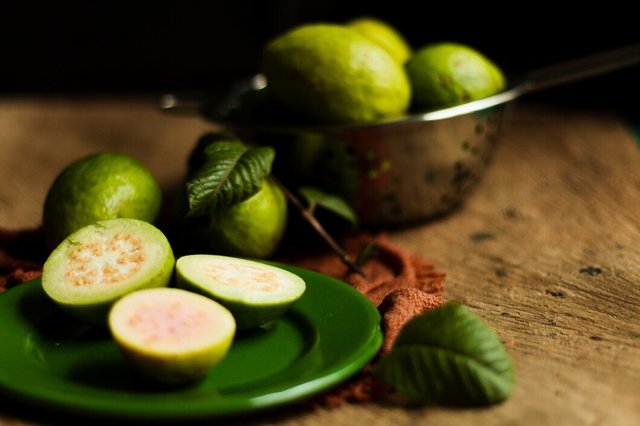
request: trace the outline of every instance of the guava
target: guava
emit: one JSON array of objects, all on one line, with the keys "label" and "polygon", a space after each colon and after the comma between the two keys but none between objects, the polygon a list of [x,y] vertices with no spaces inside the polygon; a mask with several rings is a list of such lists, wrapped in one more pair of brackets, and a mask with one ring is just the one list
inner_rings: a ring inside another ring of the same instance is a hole
[{"label": "guava", "polygon": [[175,288],[155,288],[136,291],[121,298],[113,306],[109,314],[108,323],[112,336],[130,366],[146,378],[165,383],[184,383],[194,381],[203,377],[225,357],[232,343],[236,328],[234,318],[226,308],[211,299],[195,293]]},{"label": "guava", "polygon": [[272,95],[291,111],[317,122],[339,124],[373,122],[400,115],[408,108],[410,100],[410,87],[404,68],[385,49],[356,31],[343,25],[318,23],[300,25],[278,36],[265,46],[262,53],[261,69],[265,76]]},{"label": "guava", "polygon": [[412,48],[399,31],[387,22],[380,19],[368,16],[362,16],[347,22],[347,26],[371,40],[387,51],[398,63],[403,64],[412,56]]},{"label": "guava", "polygon": [[133,291],[146,288],[167,286],[170,282],[175,264],[175,260],[172,249],[166,237],[159,229],[145,221],[127,218],[119,218],[96,222],[79,229],[67,237],[48,257],[43,267],[42,286],[47,295],[64,310],[81,320],[94,325],[106,326],[106,318],[111,305],[119,298]]},{"label": "guava", "polygon": [[76,230],[97,221],[122,217],[138,219],[153,223],[159,215],[162,198],[161,189],[150,171],[140,162],[127,154],[111,152],[101,152],[78,159],[65,168],[54,181],[47,194],[43,211],[43,226],[46,239],[50,248],[57,246],[63,239]]},{"label": "guava", "polygon": [[426,45],[417,51],[405,66],[412,88],[412,103],[414,109],[429,109],[453,106],[485,97],[498,93],[505,88],[505,78],[500,68],[481,52],[469,46],[457,43],[445,42]]},{"label": "guava", "polygon": [[303,294],[306,288],[304,280],[297,275],[278,267],[246,259],[215,255],[198,254],[179,257],[176,263],[176,283],[177,287],[196,292],[212,298],[229,309],[233,315],[240,330],[260,326],[272,321],[284,314]]},{"label": "guava", "polygon": [[208,253],[233,256],[259,258],[266,258],[272,255],[279,246],[286,229],[287,219],[287,202],[283,191],[269,177],[263,180],[261,189],[251,197],[230,207],[218,210],[204,216],[186,220],[181,224],[182,230],[182,236],[193,249],[204,250]]}]

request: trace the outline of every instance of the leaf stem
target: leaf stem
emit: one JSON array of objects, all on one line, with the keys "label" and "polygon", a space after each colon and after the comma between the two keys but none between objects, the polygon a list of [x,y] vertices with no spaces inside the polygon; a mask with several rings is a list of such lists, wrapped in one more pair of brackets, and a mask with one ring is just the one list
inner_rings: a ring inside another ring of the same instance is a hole
[{"label": "leaf stem", "polygon": [[350,271],[358,274],[367,279],[367,277],[359,266],[354,263],[349,255],[344,250],[329,234],[315,217],[312,209],[306,209],[297,197],[283,184],[274,176],[270,175],[275,182],[283,191],[288,200],[292,202],[300,212],[304,218],[316,231],[320,236],[329,246],[333,250],[343,263]]}]

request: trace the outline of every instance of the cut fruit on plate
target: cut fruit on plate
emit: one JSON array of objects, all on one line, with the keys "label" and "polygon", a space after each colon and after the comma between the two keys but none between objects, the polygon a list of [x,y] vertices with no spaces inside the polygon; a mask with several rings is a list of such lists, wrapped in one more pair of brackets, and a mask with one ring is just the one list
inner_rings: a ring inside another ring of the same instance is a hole
[{"label": "cut fruit on plate", "polygon": [[170,244],[164,234],[156,227],[144,221],[133,219],[118,218],[99,222],[82,228],[70,235],[50,254],[43,267],[42,282],[43,288],[50,298],[64,310],[85,322],[96,325],[106,326],[107,316],[112,304],[121,297],[133,291],[145,288],[168,286],[172,274],[175,260]]},{"label": "cut fruit on plate", "polygon": [[379,311],[369,300],[355,289],[335,279],[307,270],[277,263],[276,265],[301,277],[307,283],[305,292],[286,314],[275,320],[272,327],[260,327],[237,333],[226,357],[201,380],[187,386],[166,386],[142,381],[131,373],[113,339],[106,331],[77,321],[61,312],[59,307],[45,294],[39,279],[11,288],[0,295],[0,375],[0,395],[3,401],[18,401],[33,408],[45,424],[61,413],[71,416],[83,424],[128,422],[135,423],[207,421],[234,422],[229,416],[255,415],[260,411],[300,401],[332,388],[356,374],[378,353],[382,340]]},{"label": "cut fruit on plate", "polygon": [[180,257],[176,263],[176,283],[178,287],[205,295],[217,301],[229,309],[235,318],[238,329],[243,329],[261,326],[284,314],[303,294],[306,288],[305,281],[299,276],[283,269],[273,266],[246,259],[215,255],[197,254]]},{"label": "cut fruit on plate", "polygon": [[149,379],[167,383],[181,383],[194,381],[203,377],[224,358],[232,342],[235,332],[235,321],[230,312],[220,304],[204,296],[176,288],[154,288],[136,291],[125,296],[115,303],[109,314],[109,328],[122,353],[133,369]]}]

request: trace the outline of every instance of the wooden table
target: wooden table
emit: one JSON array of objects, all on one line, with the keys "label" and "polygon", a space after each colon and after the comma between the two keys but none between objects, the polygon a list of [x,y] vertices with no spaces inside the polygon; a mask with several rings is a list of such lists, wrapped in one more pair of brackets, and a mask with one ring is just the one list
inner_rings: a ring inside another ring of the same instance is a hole
[{"label": "wooden table", "polygon": [[[439,220],[389,233],[393,241],[433,260],[439,269],[447,272],[447,299],[459,299],[494,326],[514,359],[518,378],[514,394],[506,403],[485,409],[401,408],[376,404],[348,405],[336,410],[305,410],[289,408],[260,418],[255,425],[428,425],[640,425],[640,193],[640,150],[625,122],[613,113],[522,104],[513,109],[510,124],[500,143],[490,171],[464,207]],[[105,149],[129,152],[147,165],[166,189],[184,177],[186,159],[198,136],[215,126],[197,117],[170,115],[157,111],[154,98],[114,98],[106,99],[0,99],[0,226],[12,228],[37,227],[46,191],[63,166],[86,154]],[[42,422],[0,400],[0,424],[37,424]]]}]

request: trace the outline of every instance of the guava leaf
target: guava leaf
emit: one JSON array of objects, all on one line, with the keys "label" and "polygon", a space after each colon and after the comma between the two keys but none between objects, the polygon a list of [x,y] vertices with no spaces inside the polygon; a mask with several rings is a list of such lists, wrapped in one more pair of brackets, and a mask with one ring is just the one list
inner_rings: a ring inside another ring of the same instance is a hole
[{"label": "guava leaf", "polygon": [[396,391],[412,400],[436,403],[462,405],[487,405],[503,401],[509,397],[514,385],[514,369],[509,355],[494,331],[481,319],[460,303],[456,302],[448,302],[440,307],[421,314],[409,321],[401,331],[392,349],[374,368],[374,375],[393,387]]},{"label": "guava leaf", "polygon": [[188,216],[192,217],[205,215],[213,212],[218,209],[227,208],[250,197],[260,190],[263,179],[269,175],[276,152],[270,147],[249,147],[237,140],[215,140],[203,149],[203,160],[200,166],[192,172],[186,183],[186,188],[189,207]]},{"label": "guava leaf", "polygon": [[212,131],[204,134],[199,138],[195,146],[192,150],[188,159],[188,170],[190,174],[192,174],[203,166],[207,159],[207,148],[214,143],[222,141],[235,142],[241,142],[238,138],[230,133],[222,131]]},{"label": "guava leaf", "polygon": [[306,186],[299,189],[300,194],[302,195],[309,205],[322,207],[345,219],[355,226],[357,223],[357,217],[354,211],[345,200],[335,194],[331,194],[314,187],[310,187]]}]

